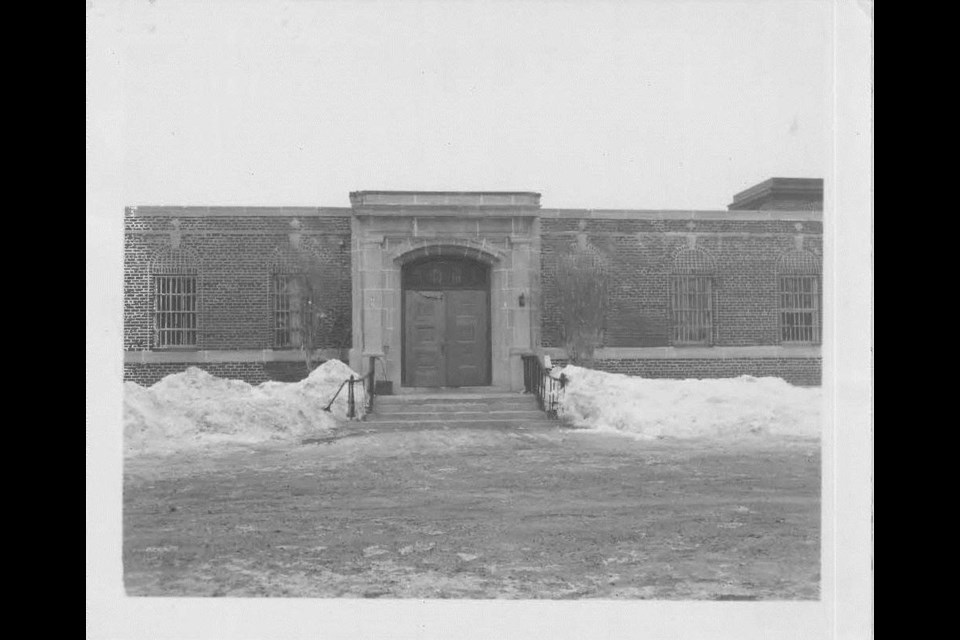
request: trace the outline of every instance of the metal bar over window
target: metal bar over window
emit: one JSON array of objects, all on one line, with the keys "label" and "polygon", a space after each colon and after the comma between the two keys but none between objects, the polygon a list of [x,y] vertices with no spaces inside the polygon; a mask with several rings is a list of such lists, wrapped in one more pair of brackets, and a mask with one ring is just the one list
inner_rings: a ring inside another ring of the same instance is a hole
[{"label": "metal bar over window", "polygon": [[154,345],[161,347],[196,346],[198,322],[197,311],[197,275],[178,274],[176,275],[154,275],[154,322],[155,334]]},{"label": "metal bar over window", "polygon": [[303,320],[301,312],[302,300],[305,290],[305,282],[302,274],[274,273],[271,279],[271,300],[274,330],[273,335],[274,347],[280,348],[289,347],[299,347],[302,343]]},{"label": "metal bar over window", "polygon": [[712,278],[707,276],[676,275],[671,278],[670,296],[673,333],[673,343],[678,344],[708,344],[712,342],[714,318],[713,313]]},{"label": "metal bar over window", "polygon": [[821,342],[821,327],[819,287],[819,277],[814,275],[779,275],[779,306],[781,341],[787,343],[812,343],[816,344]]}]

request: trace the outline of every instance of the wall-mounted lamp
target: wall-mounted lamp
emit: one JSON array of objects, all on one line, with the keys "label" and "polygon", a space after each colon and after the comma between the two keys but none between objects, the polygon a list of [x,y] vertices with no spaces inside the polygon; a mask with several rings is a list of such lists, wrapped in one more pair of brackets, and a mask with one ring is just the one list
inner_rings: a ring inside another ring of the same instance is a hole
[{"label": "wall-mounted lamp", "polygon": [[520,293],[518,300],[519,307],[525,307],[525,302],[526,302],[524,293]]}]

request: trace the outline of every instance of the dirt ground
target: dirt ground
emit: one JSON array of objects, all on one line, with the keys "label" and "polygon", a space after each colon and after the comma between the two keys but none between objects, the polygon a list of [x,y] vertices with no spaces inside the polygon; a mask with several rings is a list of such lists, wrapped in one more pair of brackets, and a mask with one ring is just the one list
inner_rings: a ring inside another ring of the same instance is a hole
[{"label": "dirt ground", "polygon": [[169,456],[130,458],[125,462],[123,555],[127,593],[140,596],[277,596],[281,597],[714,599],[721,600],[815,599],[819,598],[820,458],[819,442],[783,439],[750,446],[695,442],[638,442],[621,436],[558,430],[453,430],[373,433],[319,444],[284,444]]}]

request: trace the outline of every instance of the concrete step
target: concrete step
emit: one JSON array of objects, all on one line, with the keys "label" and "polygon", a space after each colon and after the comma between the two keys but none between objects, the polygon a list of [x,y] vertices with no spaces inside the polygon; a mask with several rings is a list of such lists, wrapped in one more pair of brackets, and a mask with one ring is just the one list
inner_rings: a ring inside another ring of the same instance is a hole
[{"label": "concrete step", "polygon": [[515,411],[538,410],[537,404],[533,399],[511,400],[503,400],[484,402],[453,402],[443,403],[439,402],[407,403],[402,404],[390,403],[380,403],[378,397],[374,403],[374,412],[381,413],[399,414],[408,413],[435,412],[482,412],[494,410],[503,411]]},{"label": "concrete step", "polygon": [[556,427],[558,423],[539,409],[533,395],[514,392],[481,388],[462,392],[458,389],[446,390],[433,390],[390,396],[378,396],[374,402],[374,410],[365,417],[363,423],[376,430],[404,430],[478,428],[518,429],[529,428],[547,428]]},{"label": "concrete step", "polygon": [[376,402],[379,403],[395,405],[425,403],[448,403],[452,402],[483,403],[516,400],[533,399],[533,395],[514,392],[461,393],[451,392],[443,392],[429,393],[425,392],[416,394],[384,395],[376,396]]},{"label": "concrete step", "polygon": [[435,430],[480,429],[525,430],[559,428],[560,423],[541,414],[541,417],[527,420],[507,419],[487,419],[466,421],[432,420],[402,420],[388,419],[373,421],[368,419],[358,423],[355,428],[352,424],[347,430],[358,430],[372,433],[395,430]]},{"label": "concrete step", "polygon": [[370,436],[382,433],[394,433],[418,431],[460,431],[477,429],[482,430],[504,431],[514,433],[530,433],[556,431],[562,427],[557,421],[542,419],[536,422],[498,421],[490,421],[466,423],[432,422],[385,422],[369,424],[365,422],[353,422],[348,426],[333,433],[318,437],[313,437],[302,440],[303,444],[331,444],[341,439]]},{"label": "concrete step", "polygon": [[473,395],[508,394],[517,393],[506,388],[493,386],[483,386],[481,387],[403,387],[396,389],[396,395]]},{"label": "concrete step", "polygon": [[428,411],[424,410],[400,412],[387,411],[375,412],[368,414],[365,421],[370,422],[397,421],[434,421],[457,422],[468,422],[490,420],[509,420],[522,421],[537,420],[546,416],[538,408],[523,410],[484,410],[462,411]]}]

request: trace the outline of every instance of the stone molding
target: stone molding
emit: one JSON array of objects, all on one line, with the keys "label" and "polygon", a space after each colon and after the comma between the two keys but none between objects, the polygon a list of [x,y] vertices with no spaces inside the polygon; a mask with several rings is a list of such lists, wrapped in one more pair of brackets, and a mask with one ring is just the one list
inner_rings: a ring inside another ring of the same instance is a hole
[{"label": "stone molding", "polygon": [[400,247],[393,251],[390,256],[394,263],[401,266],[423,257],[439,257],[444,256],[473,259],[491,265],[499,263],[503,257],[504,252],[488,244],[465,239],[451,240],[424,239],[424,240]]}]

